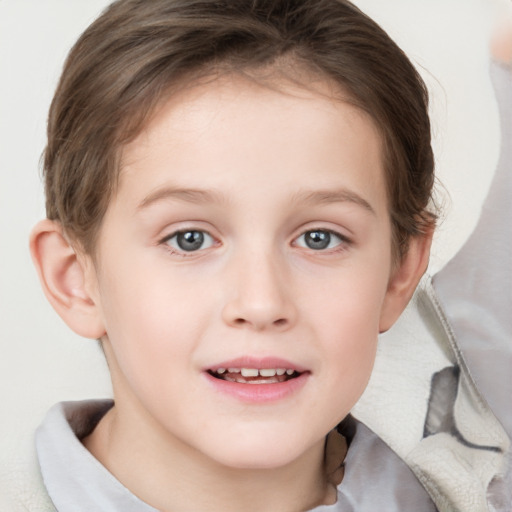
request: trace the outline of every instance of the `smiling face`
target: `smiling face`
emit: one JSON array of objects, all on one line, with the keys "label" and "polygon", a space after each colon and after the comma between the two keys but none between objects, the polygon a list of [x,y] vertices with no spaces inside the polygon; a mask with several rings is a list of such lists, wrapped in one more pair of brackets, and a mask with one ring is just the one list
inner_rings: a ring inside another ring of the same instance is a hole
[{"label": "smiling face", "polygon": [[87,277],[106,332],[103,340],[113,380],[119,422],[131,423],[139,438],[160,439],[180,450],[186,449],[222,465],[240,468],[268,468],[282,466],[323,448],[324,436],[347,414],[365,388],[373,365],[382,313],[392,269],[391,231],[379,135],[370,118],[349,104],[284,84],[278,90],[262,87],[241,78],[222,78],[177,95],[163,105],[144,131],[124,150],[120,185],[104,219],[98,239],[95,270]]}]

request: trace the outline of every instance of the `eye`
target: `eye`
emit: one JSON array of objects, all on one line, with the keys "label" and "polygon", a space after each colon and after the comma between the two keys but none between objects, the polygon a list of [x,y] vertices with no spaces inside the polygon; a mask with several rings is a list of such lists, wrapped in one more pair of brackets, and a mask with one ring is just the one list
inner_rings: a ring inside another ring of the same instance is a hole
[{"label": "eye", "polygon": [[344,237],[331,231],[327,230],[318,229],[307,231],[298,237],[295,242],[297,246],[319,251],[334,248],[348,241]]},{"label": "eye", "polygon": [[172,248],[178,251],[191,252],[202,250],[213,246],[214,241],[211,235],[204,231],[196,230],[182,230],[184,231],[179,231],[168,237],[163,241]]}]

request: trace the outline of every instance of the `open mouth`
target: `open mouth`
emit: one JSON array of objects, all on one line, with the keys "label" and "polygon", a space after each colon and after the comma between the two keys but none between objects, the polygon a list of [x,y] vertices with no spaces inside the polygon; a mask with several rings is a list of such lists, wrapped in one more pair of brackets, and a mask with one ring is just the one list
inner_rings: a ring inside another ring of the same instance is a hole
[{"label": "open mouth", "polygon": [[244,384],[268,384],[281,383],[298,377],[302,374],[293,369],[279,368],[267,368],[263,369],[251,368],[219,368],[208,370],[208,373],[215,378],[226,381]]}]

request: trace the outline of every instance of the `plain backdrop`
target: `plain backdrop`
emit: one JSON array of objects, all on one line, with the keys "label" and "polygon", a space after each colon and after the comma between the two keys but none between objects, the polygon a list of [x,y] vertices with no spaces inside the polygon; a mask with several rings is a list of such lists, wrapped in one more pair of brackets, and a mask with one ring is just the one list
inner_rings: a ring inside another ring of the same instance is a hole
[{"label": "plain backdrop", "polygon": [[[45,124],[48,107],[66,54],[75,39],[108,3],[104,0],[0,0],[0,377],[1,381],[0,452],[0,510],[35,510],[38,478],[33,451],[33,432],[47,409],[56,401],[109,396],[110,385],[103,357],[96,342],[78,338],[60,320],[47,303],[40,289],[28,252],[28,235],[35,222],[45,215],[39,160],[45,145]],[[355,0],[356,4],[382,25],[418,66],[431,91],[434,145],[438,176],[444,187],[439,192],[444,208],[444,217],[435,239],[430,271],[435,272],[456,252],[474,226],[497,159],[499,136],[497,114],[488,74],[488,41],[490,28],[507,0]]]}]

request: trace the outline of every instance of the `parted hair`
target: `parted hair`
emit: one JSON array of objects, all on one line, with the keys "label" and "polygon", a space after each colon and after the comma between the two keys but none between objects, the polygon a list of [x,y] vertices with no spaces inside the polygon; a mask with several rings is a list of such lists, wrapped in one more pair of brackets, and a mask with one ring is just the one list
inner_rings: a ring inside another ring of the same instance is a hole
[{"label": "parted hair", "polygon": [[286,62],[292,68],[305,71],[302,85],[306,87],[313,74],[339,85],[352,102],[371,116],[381,135],[390,215],[397,254],[404,254],[410,236],[416,236],[434,224],[435,215],[429,211],[434,178],[427,89],[419,74],[404,53],[375,22],[346,0],[119,0],[110,5],[84,32],[69,53],[49,112],[47,145],[44,155],[43,173],[45,180],[47,218],[60,221],[66,232],[88,252],[92,252],[99,227],[118,184],[123,146],[138,135],[160,102],[172,93],[174,87],[191,85],[202,76],[223,73],[248,73],[255,77]]}]

